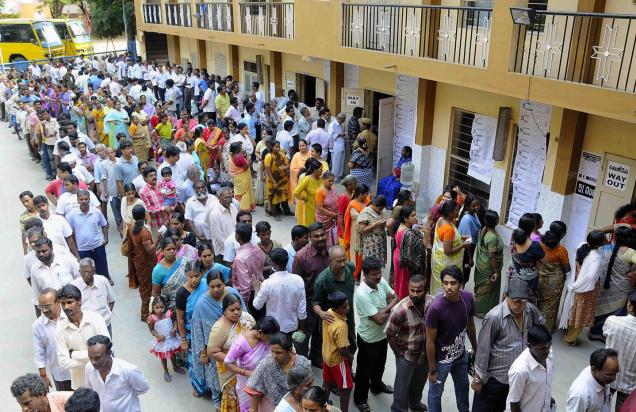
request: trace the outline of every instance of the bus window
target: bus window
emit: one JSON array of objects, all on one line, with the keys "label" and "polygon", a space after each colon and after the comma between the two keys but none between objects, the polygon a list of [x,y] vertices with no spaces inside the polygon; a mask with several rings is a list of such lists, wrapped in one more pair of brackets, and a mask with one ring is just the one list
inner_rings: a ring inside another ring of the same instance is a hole
[{"label": "bus window", "polygon": [[53,24],[58,34],[62,40],[67,40],[69,39],[69,35],[66,26],[67,25],[63,22],[57,22]]},{"label": "bus window", "polygon": [[74,42],[79,43],[91,42],[90,36],[87,31],[83,22],[76,20],[72,20],[68,22],[68,27],[72,37],[73,37]]},{"label": "bus window", "polygon": [[33,26],[39,38],[42,47],[48,48],[62,45],[61,40],[54,27],[52,23],[44,21],[40,22],[34,22]]}]

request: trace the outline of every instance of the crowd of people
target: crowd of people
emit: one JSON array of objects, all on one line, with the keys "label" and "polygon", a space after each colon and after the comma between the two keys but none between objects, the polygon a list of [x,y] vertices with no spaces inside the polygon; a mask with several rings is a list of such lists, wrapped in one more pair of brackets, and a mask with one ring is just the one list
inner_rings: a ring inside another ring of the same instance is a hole
[{"label": "crowd of people", "polygon": [[[399,186],[400,168],[413,161],[411,147],[404,147],[396,167],[374,195],[377,138],[362,108],[356,108],[350,120],[342,112],[334,116],[319,97],[312,108],[301,103],[292,89],[283,98],[267,101],[256,82],[247,91],[231,76],[215,76],[202,69],[158,64],[124,56],[102,60],[88,58],[31,65],[24,73],[11,72],[0,78],[0,112],[49,182],[44,189],[24,190],[18,197],[25,209],[20,218],[25,277],[34,294],[33,342],[37,372],[17,377],[10,391],[24,410],[81,411],[138,411],[149,384],[138,367],[113,355],[112,314],[116,300],[106,247],[109,242],[109,221],[115,223],[120,253],[127,258],[127,285],[140,291],[139,317],[154,340],[147,356],[159,357],[164,382],[172,382],[173,373],[188,376],[194,398],[209,398],[216,410],[227,412],[349,411],[350,397],[361,412],[370,412],[369,394],[392,397],[391,411],[441,411],[445,381],[452,375],[457,411],[469,411],[469,385],[474,391],[472,411],[552,411],[555,406],[551,394],[554,363],[551,345],[556,328],[566,328],[565,343],[574,346],[583,329],[590,326],[588,339],[606,341],[606,348],[596,350],[568,392],[566,411],[608,411],[615,396],[617,409],[634,407],[634,396],[628,397],[636,385],[636,203],[618,209],[614,226],[592,231],[576,252],[576,268],[571,268],[568,250],[562,245],[567,225],[555,220],[546,231],[540,214],[524,213],[511,237],[512,262],[504,268],[504,243],[498,231],[499,215],[474,195],[449,184],[422,221],[417,216],[414,194]],[[286,246],[272,239],[272,225],[286,217],[297,219]],[[396,376],[392,386],[383,380],[389,346],[395,355]],[[254,223],[252,219],[257,206],[265,208],[268,219]],[[322,386],[314,385],[312,368],[322,369]],[[464,288],[473,274],[474,294]],[[339,409],[331,404],[330,393],[339,397]],[[484,319],[478,334],[474,318]],[[421,401],[428,381],[427,406]]]}]

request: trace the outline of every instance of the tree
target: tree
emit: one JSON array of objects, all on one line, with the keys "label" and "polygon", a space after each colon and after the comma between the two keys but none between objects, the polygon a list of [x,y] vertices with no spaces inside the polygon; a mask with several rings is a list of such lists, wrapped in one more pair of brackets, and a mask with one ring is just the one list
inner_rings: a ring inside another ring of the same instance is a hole
[{"label": "tree", "polygon": [[134,40],[136,31],[134,4],[132,0],[88,0],[88,6],[90,10],[91,30],[92,36],[96,38],[111,38],[119,36],[125,32],[122,9],[122,1],[123,1],[125,10],[128,36],[128,40]]}]

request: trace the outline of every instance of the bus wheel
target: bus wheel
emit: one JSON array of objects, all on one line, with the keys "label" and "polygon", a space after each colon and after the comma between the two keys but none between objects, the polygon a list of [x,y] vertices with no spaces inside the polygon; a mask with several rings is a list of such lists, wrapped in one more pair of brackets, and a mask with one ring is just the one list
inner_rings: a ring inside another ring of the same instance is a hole
[{"label": "bus wheel", "polygon": [[26,59],[24,56],[20,55],[12,55],[10,58],[10,62],[12,63],[17,62],[26,61]]}]

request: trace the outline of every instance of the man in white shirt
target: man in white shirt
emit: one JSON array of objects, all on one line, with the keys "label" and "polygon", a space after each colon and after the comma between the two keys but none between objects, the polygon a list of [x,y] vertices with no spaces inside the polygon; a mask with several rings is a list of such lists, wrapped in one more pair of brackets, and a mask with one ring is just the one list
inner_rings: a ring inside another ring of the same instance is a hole
[{"label": "man in white shirt", "polygon": [[187,170],[181,168],[178,163],[180,159],[181,153],[180,149],[175,146],[171,145],[165,149],[164,156],[164,160],[162,164],[156,169],[159,174],[163,168],[166,167],[170,168],[172,171],[172,178],[177,186],[178,188],[182,182],[186,179]]},{"label": "man in white shirt", "polygon": [[99,314],[89,311],[83,311],[81,307],[81,292],[76,286],[68,284],[58,290],[58,299],[67,319],[60,319],[56,327],[56,346],[59,365],[70,371],[72,389],[85,385],[84,373],[88,357],[86,341],[91,337],[97,335],[109,336],[105,322]]},{"label": "man in white shirt", "polygon": [[316,128],[308,133],[306,137],[307,142],[309,146],[310,146],[316,143],[320,144],[323,149],[321,155],[321,159],[326,160],[329,152],[328,150],[330,138],[329,133],[325,129],[325,119],[318,119]]},{"label": "man in white shirt", "polygon": [[[65,217],[66,218],[79,209],[78,199],[77,195],[79,191],[79,181],[77,177],[71,174],[65,177],[63,180],[64,187],[66,191],[59,196],[56,208],[56,213]],[[93,192],[89,192],[90,207],[99,209],[101,204]]]},{"label": "man in white shirt", "polygon": [[291,120],[286,120],[283,125],[283,129],[276,134],[276,139],[280,144],[281,148],[285,151],[287,158],[290,159],[293,146],[294,146],[294,141],[293,137],[290,132],[291,132],[295,123]]},{"label": "man in white shirt", "polygon": [[337,115],[336,120],[329,125],[328,130],[330,137],[330,142],[329,151],[331,154],[331,170],[334,174],[336,179],[342,179],[344,171],[345,149],[345,135],[343,125],[346,118],[346,114],[341,112]]},{"label": "man in white shirt", "polygon": [[50,213],[48,200],[45,196],[39,195],[33,199],[34,206],[38,211],[44,230],[47,234],[47,237],[51,240],[53,245],[72,254],[78,258],[79,256],[74,238],[72,229],[66,220],[61,216]]},{"label": "man in white shirt", "polygon": [[117,96],[120,94],[121,90],[121,85],[120,85],[118,80],[114,79],[111,79],[111,80],[108,84],[109,91],[111,96]]},{"label": "man in white shirt", "polygon": [[512,364],[508,372],[509,390],[506,402],[506,412],[532,411],[541,412],[550,412],[554,401],[551,396],[551,390],[554,368],[551,349],[552,339],[550,332],[543,325],[533,325],[527,332],[527,347]]},{"label": "man in white shirt", "polygon": [[234,234],[236,218],[239,211],[232,203],[232,189],[227,187],[222,187],[218,193],[218,203],[212,207],[208,217],[208,225],[210,229],[212,243],[215,256],[216,263],[222,263],[225,239]]},{"label": "man in white shirt", "polygon": [[207,240],[211,239],[211,230],[209,222],[209,215],[214,206],[219,203],[218,199],[214,196],[207,193],[205,182],[198,180],[193,186],[195,195],[189,199],[185,204],[185,211],[184,216],[186,220],[186,227],[196,236],[198,240]]},{"label": "man in white shirt", "polygon": [[[223,261],[226,266],[231,267],[236,255],[236,252],[240,246],[240,245],[236,239],[235,233],[233,233],[227,237],[224,242],[223,255]],[[246,223],[252,226],[252,215],[248,212],[244,211],[240,211],[237,215],[236,220],[237,225],[240,223]],[[253,245],[257,245],[260,241],[257,235],[255,230],[252,230],[252,236],[250,241]]]},{"label": "man in white shirt", "polygon": [[[57,299],[57,291],[52,288],[44,288],[40,294],[38,299],[39,307],[42,313],[32,325],[34,356],[35,365],[39,372],[39,376],[44,379],[48,386],[54,384],[57,391],[71,391],[71,379],[69,371],[61,367],[58,362],[55,335],[56,326],[59,319],[65,318]],[[47,369],[53,379],[53,383],[47,374]]]},{"label": "man in white shirt", "polygon": [[258,310],[266,305],[267,315],[276,319],[280,326],[280,332],[291,333],[297,330],[303,330],[302,323],[307,317],[304,280],[299,276],[289,273],[286,269],[288,258],[287,252],[281,248],[275,248],[270,252],[274,273],[261,283],[257,278],[252,281],[255,295],[253,306]]},{"label": "man in white shirt", "polygon": [[238,109],[238,105],[239,103],[237,98],[232,96],[231,98],[230,96],[230,106],[224,114],[224,118],[228,118],[228,117],[232,119],[236,122],[240,122],[241,118],[240,112]]},{"label": "man in white shirt", "polygon": [[296,253],[306,245],[309,241],[309,231],[306,226],[301,225],[297,225],[292,228],[291,233],[291,242],[284,248],[288,255],[288,260],[286,270],[291,273],[293,263]]},{"label": "man in white shirt", "polygon": [[598,349],[591,354],[590,359],[590,366],[583,369],[571,385],[568,392],[566,406],[566,412],[610,412],[612,396],[609,385],[615,380],[619,371],[618,352],[613,349]]},{"label": "man in white shirt", "polygon": [[72,256],[62,253],[54,254],[51,240],[47,238],[41,238],[36,241],[33,248],[40,263],[34,263],[31,267],[31,284],[35,296],[39,296],[42,290],[46,288],[59,288],[69,283],[74,279],[79,277],[79,266],[76,260]]},{"label": "man in white shirt", "polygon": [[[101,412],[118,412],[122,411],[133,412],[141,412],[139,395],[146,393],[149,388],[149,384],[142,372],[134,365],[121,359],[113,357],[111,340],[106,335],[97,335],[86,340],[88,357],[90,361],[85,367],[85,386],[98,393],[101,403]],[[180,369],[178,373],[184,373]]]},{"label": "man in white shirt", "polygon": [[210,80],[208,83],[208,87],[203,94],[203,96],[200,105],[201,108],[204,113],[208,113],[208,118],[216,120],[216,104],[215,102],[217,94],[216,90],[214,88],[214,81]]},{"label": "man in white shirt", "polygon": [[107,326],[110,336],[112,336],[112,329],[111,322],[112,312],[115,302],[115,298],[114,289],[106,277],[96,274],[95,263],[92,258],[85,258],[79,261],[79,267],[80,277],[72,281],[71,284],[76,286],[80,291],[82,295],[82,309],[92,311],[102,316]]}]

